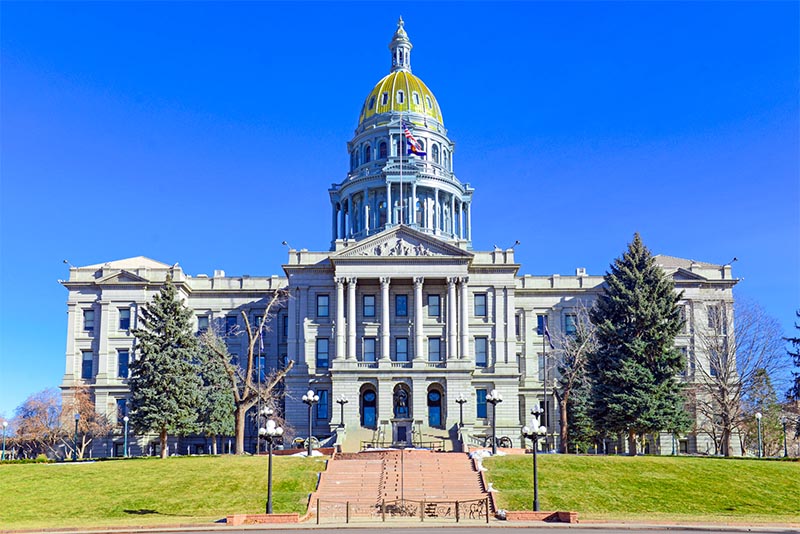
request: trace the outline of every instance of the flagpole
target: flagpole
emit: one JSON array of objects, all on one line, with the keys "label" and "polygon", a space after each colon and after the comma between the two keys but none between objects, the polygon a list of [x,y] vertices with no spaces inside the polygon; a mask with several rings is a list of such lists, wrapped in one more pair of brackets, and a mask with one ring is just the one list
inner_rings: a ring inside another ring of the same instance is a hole
[{"label": "flagpole", "polygon": [[[546,323],[547,319],[545,315],[544,320],[542,338],[543,360],[544,375],[543,382],[544,413],[545,427],[549,432],[548,402],[547,389],[547,360],[546,341],[547,327]],[[545,437],[545,453],[548,449],[548,436],[546,432]]]},{"label": "flagpole", "polygon": [[403,140],[405,136],[403,130],[405,127],[403,120],[403,116],[401,112],[401,134],[399,146],[400,164],[400,173],[399,196],[400,203],[399,216],[399,224],[403,224],[403,210],[404,206],[403,187],[403,160],[402,156],[403,150]]}]

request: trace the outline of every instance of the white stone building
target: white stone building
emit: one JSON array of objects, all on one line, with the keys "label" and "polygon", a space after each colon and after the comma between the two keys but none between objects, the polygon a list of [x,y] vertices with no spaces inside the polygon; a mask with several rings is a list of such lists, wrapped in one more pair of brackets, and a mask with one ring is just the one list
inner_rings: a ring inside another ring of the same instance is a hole
[{"label": "white stone building", "polygon": [[[67,400],[78,383],[90,386],[98,407],[115,419],[126,411],[128,365],[134,342],[128,329],[136,327],[139,307],[150,300],[169,274],[196,315],[198,331],[211,326],[232,332],[244,310],[253,322],[261,318],[272,291],[287,288],[292,296],[273,318],[264,346],[264,369],[295,363],[286,381],[285,416],[301,437],[307,433],[309,408],[300,399],[310,387],[321,397],[310,421],[316,436],[336,434],[349,450],[357,448],[362,441],[397,443],[455,437],[460,418],[459,395],[468,399],[463,406],[464,435],[475,442],[489,433],[492,412],[485,395],[495,388],[505,400],[496,406],[497,433],[520,445],[520,430],[534,404],[545,401],[545,364],[553,368],[553,354],[541,335],[546,323],[554,337],[572,331],[579,308],[591,305],[604,279],[577,268],[575,275],[520,276],[513,250],[474,251],[471,242],[471,208],[474,190],[453,174],[454,145],[447,136],[438,102],[424,83],[410,71],[411,44],[401,22],[390,44],[392,70],[367,95],[353,139],[348,144],[350,169],[343,181],[330,187],[332,247],[329,251],[290,250],[283,277],[227,277],[219,270],[212,276],[189,276],[179,268],[141,257],[70,269],[69,279],[62,284],[69,290],[66,371],[61,387]],[[676,343],[687,352],[686,380],[691,380],[695,366],[709,364],[694,342],[694,325],[710,320],[708,314],[731,310],[733,280],[730,265],[713,265],[659,255],[658,260],[683,293],[687,327]],[[553,396],[554,372],[548,368],[546,389],[549,427],[557,435],[558,416]],[[95,455],[122,454],[120,429],[93,449]],[[680,438],[685,452],[714,452],[705,438],[689,434]],[[179,453],[207,451],[203,438],[191,438],[175,444]],[[232,355],[246,353],[242,335],[227,337]],[[152,452],[147,437],[134,440],[133,453]],[[656,450],[671,453],[671,436],[662,436]],[[335,401],[342,397],[348,400],[341,412]],[[342,412],[346,431],[338,428]],[[251,435],[247,448],[256,448]]]}]

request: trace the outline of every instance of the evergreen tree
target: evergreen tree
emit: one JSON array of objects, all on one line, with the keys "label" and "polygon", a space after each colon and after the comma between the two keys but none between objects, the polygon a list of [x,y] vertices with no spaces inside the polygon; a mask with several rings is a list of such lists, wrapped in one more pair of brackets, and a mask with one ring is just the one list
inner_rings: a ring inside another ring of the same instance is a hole
[{"label": "evergreen tree", "polygon": [[[787,394],[788,399],[796,402],[800,402],[800,336],[797,337],[785,338],[792,346],[793,350],[787,350],[788,354],[793,358],[794,365],[798,369],[793,372],[794,381]],[[795,323],[795,328],[800,331],[800,323]],[[800,309],[796,313],[797,317],[800,318]],[[798,434],[800,434],[800,424],[798,424]]]},{"label": "evergreen tree", "polygon": [[592,403],[591,414],[597,428],[609,433],[623,433],[628,435],[629,454],[636,454],[636,436],[663,430],[675,432],[687,429],[691,423],[684,407],[685,400],[682,387],[676,377],[686,367],[683,355],[674,345],[675,337],[683,325],[678,304],[681,295],[675,292],[674,284],[657,264],[637,233],[622,257],[615,260],[606,274],[603,290],[590,313],[590,319],[597,329],[598,346],[589,359],[587,367],[592,385]]},{"label": "evergreen tree", "polygon": [[142,433],[155,432],[159,434],[162,459],[167,456],[167,433],[185,434],[194,431],[198,409],[198,395],[201,385],[197,370],[198,345],[191,323],[192,312],[179,298],[172,280],[168,277],[164,286],[151,302],[141,308],[141,328],[131,330],[137,341],[135,349],[137,356],[130,366],[131,409],[130,420],[134,431]]},{"label": "evergreen tree", "polygon": [[[217,454],[217,440],[218,436],[234,435],[234,401],[231,378],[223,359],[217,357],[217,352],[213,351],[206,343],[201,343],[200,356],[200,374],[202,382],[202,387],[199,404],[198,431],[212,438],[212,454]],[[224,342],[219,337],[215,337],[210,342],[216,343],[218,351],[229,355]]]},{"label": "evergreen tree", "polygon": [[758,440],[758,422],[755,416],[756,412],[761,414],[762,453],[767,457],[778,453],[782,446],[782,425],[779,421],[783,411],[769,373],[764,369],[759,369],[753,378],[751,386],[743,400],[744,408],[742,412],[740,421],[741,451],[744,456],[749,450],[757,452]]},{"label": "evergreen tree", "polygon": [[571,394],[567,400],[567,430],[568,446],[574,453],[586,452],[591,444],[596,440],[597,434],[590,414],[591,400],[591,387],[587,377],[584,372],[573,384]]}]

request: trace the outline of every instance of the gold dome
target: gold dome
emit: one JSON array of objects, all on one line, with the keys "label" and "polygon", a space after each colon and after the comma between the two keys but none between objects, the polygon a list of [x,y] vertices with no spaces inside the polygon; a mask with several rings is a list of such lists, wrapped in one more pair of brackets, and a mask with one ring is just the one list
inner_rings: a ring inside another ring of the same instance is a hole
[{"label": "gold dome", "polygon": [[363,105],[359,120],[359,126],[365,121],[375,115],[393,112],[399,113],[403,112],[420,114],[431,118],[443,124],[441,111],[434,95],[421,79],[406,70],[398,70],[389,74],[379,81],[368,95]]}]

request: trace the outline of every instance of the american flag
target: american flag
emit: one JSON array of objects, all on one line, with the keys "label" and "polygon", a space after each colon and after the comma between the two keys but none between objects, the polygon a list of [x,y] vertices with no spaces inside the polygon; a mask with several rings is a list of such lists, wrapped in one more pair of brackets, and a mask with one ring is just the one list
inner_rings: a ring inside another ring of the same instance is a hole
[{"label": "american flag", "polygon": [[426,154],[421,148],[421,146],[410,131],[407,124],[402,120],[401,123],[404,135],[407,139],[408,153],[410,155],[412,154],[418,156],[425,156]]}]

